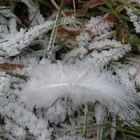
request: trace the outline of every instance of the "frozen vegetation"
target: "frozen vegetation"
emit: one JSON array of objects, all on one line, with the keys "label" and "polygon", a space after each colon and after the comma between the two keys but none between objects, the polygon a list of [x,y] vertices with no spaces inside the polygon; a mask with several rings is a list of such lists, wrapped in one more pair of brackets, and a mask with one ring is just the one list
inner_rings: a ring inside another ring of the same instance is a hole
[{"label": "frozen vegetation", "polygon": [[107,140],[140,139],[140,115],[139,111],[140,81],[140,26],[140,0],[80,0],[49,1],[41,0],[18,0],[5,1],[1,0],[0,5],[0,139],[5,140]]}]

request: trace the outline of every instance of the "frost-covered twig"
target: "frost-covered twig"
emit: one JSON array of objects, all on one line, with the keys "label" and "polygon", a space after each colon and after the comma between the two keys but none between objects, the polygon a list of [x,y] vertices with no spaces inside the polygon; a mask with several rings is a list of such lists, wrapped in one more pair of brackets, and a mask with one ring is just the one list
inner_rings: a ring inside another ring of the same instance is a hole
[{"label": "frost-covered twig", "polygon": [[[60,8],[56,16],[55,22],[54,25],[50,38],[49,43],[47,48],[47,52],[45,52],[46,54],[45,53],[45,57],[47,53],[47,56],[50,60],[52,56],[53,57],[52,55],[53,51],[56,38],[58,25],[58,22],[61,14],[62,6],[61,6],[60,7]],[[61,2],[61,4],[62,5],[63,0]]]},{"label": "frost-covered twig", "polygon": [[[40,35],[48,31],[53,28],[53,26],[55,22],[53,21],[47,21],[43,23],[44,24],[34,26],[33,28],[29,28],[31,29],[27,32],[26,32],[22,29],[20,32],[13,36],[9,37],[8,41],[1,43],[0,50],[0,55],[7,57],[12,56],[14,56],[20,53],[21,50],[29,45],[30,45],[31,42]],[[65,17],[67,18],[63,18],[61,19],[59,24],[62,25],[75,23],[75,20],[71,17]]]},{"label": "frost-covered twig", "polygon": [[96,41],[94,40],[90,43],[88,47],[87,46],[88,50],[92,51],[90,50],[102,50],[114,48],[125,47],[123,44],[120,44],[122,43],[115,40],[106,39],[104,40]]},{"label": "frost-covered twig", "polygon": [[35,26],[27,32],[25,33],[26,32],[22,29],[20,32],[13,36],[13,35],[10,37],[8,41],[1,43],[0,50],[1,48],[0,54],[7,57],[12,56],[19,54],[22,49],[27,46],[30,45],[31,41],[33,41],[35,38],[51,29],[54,23],[53,21],[47,21],[43,23],[43,24]]},{"label": "frost-covered twig", "polygon": [[123,57],[126,53],[130,51],[131,49],[130,45],[122,45],[124,46],[113,48],[115,49],[104,50],[100,52],[94,51],[85,58],[85,61],[89,61],[96,66],[100,66],[101,68],[108,64],[110,61],[118,60]]}]

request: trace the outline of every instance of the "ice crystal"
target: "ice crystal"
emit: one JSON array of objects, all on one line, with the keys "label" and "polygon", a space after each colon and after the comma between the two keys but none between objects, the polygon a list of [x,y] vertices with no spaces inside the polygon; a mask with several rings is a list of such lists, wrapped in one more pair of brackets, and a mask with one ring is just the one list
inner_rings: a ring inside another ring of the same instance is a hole
[{"label": "ice crystal", "polygon": [[[84,18],[79,18],[79,9],[75,9],[78,2],[74,3],[74,9],[77,13],[77,17],[70,16],[62,17],[56,16],[55,10],[51,9],[51,16],[42,15],[42,7],[53,5],[47,1],[21,0],[21,4],[25,4],[29,13],[28,17],[21,15],[23,19],[28,18],[30,22],[29,27],[25,27],[19,19],[13,12],[13,6],[1,6],[0,13],[0,125],[1,138],[11,140],[49,140],[53,139],[62,140],[84,140],[88,138],[96,136],[100,140],[105,139],[110,136],[112,140],[116,139],[117,126],[120,119],[123,124],[118,126],[123,128],[124,124],[130,127],[130,123],[138,127],[137,116],[137,107],[140,85],[139,59],[131,58],[125,54],[132,50],[135,43],[131,43],[131,40],[127,40],[127,31],[122,34],[118,31],[122,25],[122,21],[133,24],[136,29],[131,31],[135,38],[139,36],[140,29],[138,8],[140,4],[139,0],[129,0],[125,6],[126,11],[119,13],[107,13],[110,8],[104,4],[99,7],[93,7],[98,9],[96,13],[88,18],[85,15]],[[103,125],[110,122],[112,127],[106,134]],[[55,58],[52,64],[49,55],[51,54]],[[115,7],[119,2],[115,0],[113,1]],[[120,42],[123,37],[125,42]],[[122,36],[121,40],[117,33]],[[98,10],[102,12],[98,15]],[[50,31],[54,29],[51,35]]]}]

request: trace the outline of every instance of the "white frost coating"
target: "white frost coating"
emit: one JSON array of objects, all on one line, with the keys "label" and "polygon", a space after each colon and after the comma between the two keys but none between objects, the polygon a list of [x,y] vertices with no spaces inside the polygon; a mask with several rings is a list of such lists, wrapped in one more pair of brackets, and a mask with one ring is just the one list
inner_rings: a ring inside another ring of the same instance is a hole
[{"label": "white frost coating", "polygon": [[67,114],[67,105],[65,104],[60,100],[58,101],[57,102],[57,103],[51,107],[49,107],[48,111],[46,113],[46,117],[44,118],[46,118],[51,122],[55,124],[59,124],[60,122],[64,122]]},{"label": "white frost coating", "polygon": [[[26,31],[22,29],[20,31],[16,29],[17,17],[6,7],[1,7],[0,14],[0,55],[2,56],[0,59],[1,64],[5,63],[12,64],[22,64],[26,67],[21,70],[17,70],[12,73],[11,78],[8,74],[0,72],[0,118],[4,119],[5,125],[0,126],[0,131],[5,130],[6,134],[3,139],[14,140],[21,140],[30,139],[28,136],[32,139],[41,140],[47,140],[52,139],[53,136],[60,140],[84,140],[84,138],[75,132],[84,125],[84,133],[86,136],[86,127],[90,122],[94,122],[93,118],[96,118],[96,124],[105,123],[108,121],[112,121],[112,126],[117,127],[116,120],[116,114],[118,119],[124,119],[124,121],[131,121],[131,124],[137,125],[132,120],[136,119],[135,97],[140,86],[140,77],[139,66],[133,65],[123,66],[111,61],[116,61],[125,56],[125,54],[131,50],[131,46],[127,44],[122,44],[116,40],[115,34],[117,25],[113,27],[114,23],[107,21],[105,16],[99,16],[91,18],[91,20],[71,17],[66,17],[59,20],[58,25],[75,24],[74,26],[64,26],[68,31],[81,30],[81,34],[78,36],[74,36],[69,38],[65,41],[63,37],[64,45],[58,42],[58,48],[64,46],[73,50],[65,54],[65,48],[63,53],[65,58],[61,62],[69,62],[69,64],[59,62],[56,64],[51,64],[44,59],[38,65],[39,58],[41,58],[49,41],[50,33],[45,34],[49,30],[53,28],[55,22],[53,16],[47,18],[46,23],[39,12],[40,8],[36,0],[23,0],[28,7],[30,22],[35,14],[35,17],[30,28]],[[44,47],[40,50],[25,56],[20,53],[24,47],[28,47],[30,45],[39,44],[43,47],[42,42],[45,43]],[[135,10],[131,12],[134,15],[132,19],[137,21],[139,17]],[[115,129],[111,129],[110,134],[112,140],[115,139]],[[102,128],[99,127],[97,134],[100,140],[102,137]],[[83,104],[89,105],[89,110],[85,109],[83,113]],[[132,3],[132,7],[135,6],[139,7],[137,0],[131,0],[131,2],[137,1],[137,3]],[[95,132],[90,129],[87,134],[93,136]],[[24,76],[28,76],[28,82],[23,80]],[[80,28],[79,20],[82,23],[84,27]],[[96,110],[90,110],[92,106]],[[18,24],[18,29],[22,27]],[[9,59],[8,56],[14,56]]]},{"label": "white frost coating", "polygon": [[95,36],[92,42],[95,41],[95,42],[103,40],[108,40],[106,39],[110,40],[107,38],[112,38],[112,37],[114,33],[114,31],[110,31],[106,32],[102,34],[98,35],[100,36]]},{"label": "white frost coating", "polygon": [[7,36],[8,38],[9,34],[13,34],[17,33],[16,25],[18,24],[16,24],[17,18],[11,11],[9,7],[9,9],[4,6],[1,6],[2,9],[0,11],[0,40],[2,36],[2,39],[6,39],[4,38],[8,39]]},{"label": "white frost coating", "polygon": [[92,17],[90,21],[88,21],[90,22],[85,25],[87,30],[91,31],[94,35],[99,35],[106,32],[110,30],[113,25],[113,23],[107,20],[105,20],[103,16],[100,16],[96,17]]},{"label": "white frost coating", "polygon": [[3,53],[8,56],[13,56],[18,54],[19,52],[20,54],[20,50],[29,45],[35,38],[51,29],[54,22],[52,21],[47,21],[43,23],[43,24],[35,26],[27,32],[25,34],[25,30],[22,29],[20,32],[13,36],[13,34],[9,39],[8,41],[1,43],[0,49],[4,50],[2,51],[0,51],[0,52],[3,56]]},{"label": "white frost coating", "polygon": [[[130,108],[135,106],[135,99],[132,97],[127,89],[118,84],[116,84],[109,78],[108,77],[106,73],[102,74],[101,74],[92,69],[87,66],[92,64],[90,64],[81,66],[74,64],[76,65],[64,65],[60,63],[56,64],[52,64],[48,63],[45,65],[37,65],[37,66],[30,69],[29,71],[31,78],[23,90],[20,97],[27,105],[28,106],[32,108],[35,105],[39,107],[45,106],[47,107],[51,104],[57,99],[63,97],[68,97],[72,99],[75,104],[79,104],[90,102],[95,103],[93,102],[97,101],[101,103],[106,107],[107,107],[109,111],[112,111],[116,113],[120,112],[124,114],[132,109]],[[129,116],[124,116],[127,117]]]},{"label": "white frost coating", "polygon": [[10,34],[16,34],[18,32],[17,29],[16,25],[18,25],[16,23],[17,19],[15,18],[11,18],[9,21],[9,28]]},{"label": "white frost coating", "polygon": [[16,17],[15,16],[11,11],[11,9],[6,7],[7,6],[1,6],[0,14],[5,17],[10,18]]},{"label": "white frost coating", "polygon": [[87,32],[84,32],[80,33],[80,35],[76,37],[76,41],[78,42],[78,46],[80,47],[84,47],[89,43],[87,42],[91,39],[88,33]]},{"label": "white frost coating", "polygon": [[0,42],[1,40],[2,39],[8,36],[9,34],[9,32],[7,26],[7,21],[1,14],[0,17]]},{"label": "white frost coating", "polygon": [[95,49],[99,50],[98,49],[100,50],[114,48],[120,47],[124,47],[123,43],[122,45],[121,42],[119,42],[115,40],[112,40],[106,39],[104,40],[98,41],[94,41],[94,40],[89,44],[88,49],[91,50],[95,50],[93,49],[97,50]]},{"label": "white frost coating", "polygon": [[[96,124],[99,125],[103,124],[105,116],[105,112],[103,106],[101,104],[97,103],[95,106],[95,114]],[[97,126],[97,138],[98,140],[102,140],[103,130],[102,126]]]},{"label": "white frost coating", "polygon": [[[0,79],[0,112],[1,116],[11,119],[14,123],[19,125],[20,127],[24,129],[27,128],[29,132],[38,138],[38,140],[49,140],[50,134],[51,134],[50,130],[47,129],[48,125],[47,122],[42,120],[43,119],[38,119],[33,113],[28,110],[24,109],[24,107],[18,103],[13,100],[15,99],[10,100],[11,96],[14,96],[13,93],[10,93],[10,88],[9,90],[10,82],[10,77],[4,73],[1,72]],[[14,130],[15,135],[18,135]],[[8,130],[8,123],[6,129]],[[20,131],[23,131],[19,129],[20,132],[23,133]]]},{"label": "white frost coating", "polygon": [[83,59],[86,54],[88,53],[87,49],[86,49],[83,47],[77,47],[79,48],[75,48],[73,49],[64,56],[63,60],[66,62],[76,62],[74,61],[78,58]]},{"label": "white frost coating", "polygon": [[0,107],[0,112],[2,116],[6,116],[10,118],[17,123],[22,127],[25,129],[26,127],[28,128],[30,133],[39,138],[42,137],[44,137],[44,139],[41,140],[45,140],[45,138],[48,138],[48,140],[49,140],[50,134],[51,134],[49,130],[47,130],[47,126],[46,122],[40,119],[36,118],[33,114],[33,113],[30,112],[21,107],[20,106],[19,104],[15,103],[8,103],[10,102],[6,99],[2,98],[1,100],[0,98],[0,103],[2,107]]},{"label": "white frost coating", "polygon": [[17,17],[12,13],[11,9],[4,6],[1,6],[0,15],[0,31],[1,35],[0,36],[4,36],[1,38],[5,39],[3,38],[9,39],[6,37],[10,34],[14,34],[17,33],[17,28],[16,27],[17,23],[16,25]]},{"label": "white frost coating", "polygon": [[85,61],[89,61],[93,64],[97,66],[98,66],[102,67],[106,65],[111,61],[115,60],[119,60],[121,58],[128,52],[131,50],[131,46],[127,44],[125,45],[121,46],[123,47],[118,47],[107,50],[104,50],[99,53],[96,51],[94,51],[85,58]]},{"label": "white frost coating", "polygon": [[139,15],[135,14],[132,9],[125,6],[126,11],[127,9],[127,14],[129,15],[130,19],[130,21],[132,21],[135,27],[136,32],[139,33],[140,33],[140,19]]},{"label": "white frost coating", "polygon": [[140,0],[127,0],[130,2],[134,2],[138,4],[139,4],[140,7]]},{"label": "white frost coating", "polygon": [[73,24],[78,23],[75,17],[71,16],[69,17],[67,17],[61,18],[60,23],[60,25]]},{"label": "white frost coating", "polygon": [[[30,45],[31,42],[40,35],[41,35],[46,32],[53,28],[54,22],[55,21],[47,21],[43,23],[44,24],[34,26],[33,28],[29,28],[31,29],[27,32],[24,32],[26,31],[22,29],[20,32],[15,35],[12,35],[11,38],[8,39],[8,41],[1,43],[0,50],[0,54],[6,56],[6,57],[13,56],[19,54],[21,50],[29,45]],[[62,20],[60,20],[60,24],[63,25],[67,24],[71,24],[75,22],[75,19],[71,17],[65,17],[67,18],[62,18]]]},{"label": "white frost coating", "polygon": [[130,65],[126,65],[118,64],[117,66],[117,63],[115,67],[114,65],[113,68],[116,74],[118,79],[116,80],[118,81],[123,85],[127,87],[131,93],[135,93],[136,92],[135,85],[136,79],[135,79],[137,72],[136,68],[135,67]]},{"label": "white frost coating", "polygon": [[21,140],[25,140],[25,137],[26,133],[23,128],[17,125],[11,121],[7,119],[5,119],[5,121],[6,123],[4,128],[6,128],[4,129],[10,133],[13,133],[11,134],[19,140],[20,139]]}]

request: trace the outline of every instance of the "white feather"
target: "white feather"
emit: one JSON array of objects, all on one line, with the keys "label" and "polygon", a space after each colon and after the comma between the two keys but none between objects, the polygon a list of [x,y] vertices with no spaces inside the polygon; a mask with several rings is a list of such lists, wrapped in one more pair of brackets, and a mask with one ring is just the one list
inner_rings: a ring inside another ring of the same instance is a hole
[{"label": "white feather", "polygon": [[109,73],[105,73],[105,72],[102,74],[98,72],[92,68],[88,66],[91,64],[82,64],[84,65],[77,64],[69,65],[63,64],[59,62],[56,64],[51,64],[48,62],[45,64],[40,64],[29,69],[29,73],[31,77],[22,91],[20,98],[31,108],[35,105],[39,107],[48,107],[52,105],[58,98],[64,97],[68,97],[72,99],[73,103],[80,105],[81,104],[89,102],[95,103],[96,102],[100,102],[101,104],[109,109],[109,111],[117,113],[122,113],[123,115],[130,110],[135,107],[135,101],[134,97],[130,94],[128,90],[120,85],[114,82],[109,75]]}]

